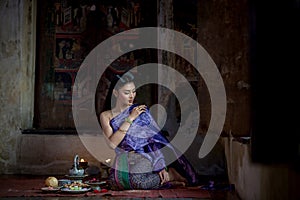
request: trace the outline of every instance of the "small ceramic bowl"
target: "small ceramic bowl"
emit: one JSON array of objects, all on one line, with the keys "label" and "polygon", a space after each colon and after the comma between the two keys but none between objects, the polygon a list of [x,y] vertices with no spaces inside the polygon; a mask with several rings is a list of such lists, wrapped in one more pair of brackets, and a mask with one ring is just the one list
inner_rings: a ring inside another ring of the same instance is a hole
[{"label": "small ceramic bowl", "polygon": [[59,179],[58,182],[58,186],[61,187],[62,187],[66,184],[71,184],[71,180],[67,179]]}]

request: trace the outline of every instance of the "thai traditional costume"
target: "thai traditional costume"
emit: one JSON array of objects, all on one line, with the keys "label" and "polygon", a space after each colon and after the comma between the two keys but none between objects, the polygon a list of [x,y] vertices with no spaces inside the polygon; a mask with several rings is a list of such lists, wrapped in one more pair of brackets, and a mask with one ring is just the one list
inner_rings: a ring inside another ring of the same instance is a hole
[{"label": "thai traditional costume", "polygon": [[[167,167],[165,156],[163,153],[165,148],[169,149],[176,158],[176,160],[171,164],[181,175],[187,179],[189,185],[197,184],[197,176],[193,168],[183,155],[180,154],[171,144],[165,136],[161,133],[160,129],[151,115],[148,109],[143,113],[139,115],[139,117],[134,120],[123,139],[115,149],[116,157],[111,169],[109,178],[112,188],[116,190],[133,189],[157,189],[162,187],[160,183],[161,181],[158,172]],[[124,122],[131,112],[131,111],[136,105],[132,105],[127,109],[112,119],[111,119],[110,124],[114,133],[115,133]]]}]

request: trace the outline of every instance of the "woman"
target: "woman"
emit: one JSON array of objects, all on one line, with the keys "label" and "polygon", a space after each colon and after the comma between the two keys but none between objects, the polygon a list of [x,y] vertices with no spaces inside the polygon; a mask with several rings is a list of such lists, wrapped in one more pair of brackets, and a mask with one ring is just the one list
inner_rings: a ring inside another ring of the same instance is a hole
[{"label": "woman", "polygon": [[[109,142],[109,146],[115,150],[116,154],[115,160],[110,173],[110,178],[112,189],[118,190],[127,189],[155,189],[169,186],[173,183],[184,185],[197,183],[196,174],[193,169],[184,156],[180,156],[165,137],[161,133],[157,125],[150,114],[146,106],[134,104],[136,94],[136,90],[132,74],[127,73],[121,77],[117,76],[119,80],[117,83],[111,82],[114,87],[112,94],[115,98],[114,108],[100,113],[100,122],[104,133]],[[174,168],[170,166],[167,170],[165,157],[160,149],[167,146],[179,158],[171,165],[176,167]]]}]

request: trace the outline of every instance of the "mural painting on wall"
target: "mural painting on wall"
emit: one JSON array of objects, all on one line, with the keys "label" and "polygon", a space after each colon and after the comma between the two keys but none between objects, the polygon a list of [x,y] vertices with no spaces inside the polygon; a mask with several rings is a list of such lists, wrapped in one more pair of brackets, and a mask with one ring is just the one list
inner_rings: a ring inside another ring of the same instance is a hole
[{"label": "mural painting on wall", "polygon": [[[73,120],[71,110],[72,96],[83,95],[76,92],[78,86],[74,85],[77,72],[85,58],[94,47],[107,38],[115,34],[133,27],[137,27],[142,23],[141,6],[138,1],[103,1],[73,0],[53,0],[44,5],[40,5],[41,9],[40,14],[41,21],[40,36],[41,41],[38,64],[40,73],[39,80],[41,85],[37,91],[38,97],[37,115],[35,123],[37,127],[46,128],[74,128]],[[137,62],[134,53],[123,55],[111,64],[108,68],[112,73],[123,73],[133,66],[136,66]],[[103,97],[99,97],[101,100],[106,95],[110,77],[108,71],[102,79],[109,79],[107,80],[99,80],[104,84],[99,84],[97,90],[102,91]],[[89,90],[89,80],[94,73],[90,72],[87,74],[85,87],[83,91]],[[74,90],[76,94],[71,94]]]}]

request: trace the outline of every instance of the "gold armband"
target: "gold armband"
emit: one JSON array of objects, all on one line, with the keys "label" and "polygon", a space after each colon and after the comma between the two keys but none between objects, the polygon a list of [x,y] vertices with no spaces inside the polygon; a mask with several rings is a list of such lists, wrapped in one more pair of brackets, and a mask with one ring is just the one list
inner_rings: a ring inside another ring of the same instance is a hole
[{"label": "gold armband", "polygon": [[126,134],[127,130],[119,129],[118,129],[121,133]]}]

